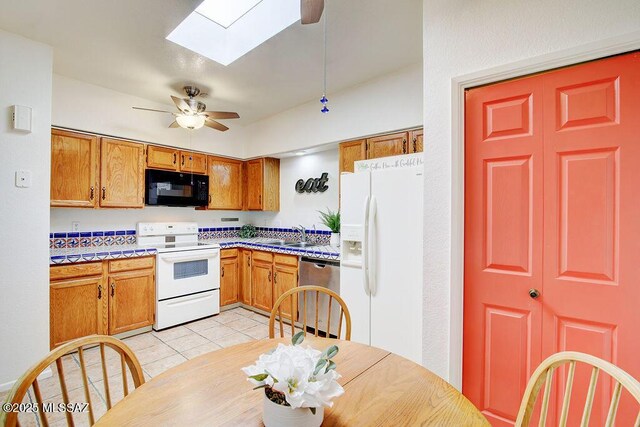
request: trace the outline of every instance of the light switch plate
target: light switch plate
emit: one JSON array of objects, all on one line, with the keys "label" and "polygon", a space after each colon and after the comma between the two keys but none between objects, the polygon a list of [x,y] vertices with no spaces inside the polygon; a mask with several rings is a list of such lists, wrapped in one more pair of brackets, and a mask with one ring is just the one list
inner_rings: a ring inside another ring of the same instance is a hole
[{"label": "light switch plate", "polygon": [[26,188],[31,187],[32,183],[32,180],[31,171],[25,170],[18,170],[15,174],[15,186],[21,188]]}]

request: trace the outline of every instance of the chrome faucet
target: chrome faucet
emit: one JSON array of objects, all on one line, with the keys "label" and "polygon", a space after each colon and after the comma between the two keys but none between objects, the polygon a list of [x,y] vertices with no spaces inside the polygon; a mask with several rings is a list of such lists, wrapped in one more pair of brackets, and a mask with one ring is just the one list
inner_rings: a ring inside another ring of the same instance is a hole
[{"label": "chrome faucet", "polygon": [[292,229],[298,231],[301,235],[301,242],[307,242],[306,229],[301,225],[298,226],[300,227],[292,227]]}]

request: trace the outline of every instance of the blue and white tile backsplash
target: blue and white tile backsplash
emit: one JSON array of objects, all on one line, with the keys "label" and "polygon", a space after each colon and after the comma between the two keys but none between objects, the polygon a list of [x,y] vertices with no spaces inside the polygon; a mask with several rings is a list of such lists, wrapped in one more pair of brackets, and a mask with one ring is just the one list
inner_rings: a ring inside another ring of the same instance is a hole
[{"label": "blue and white tile backsplash", "polygon": [[[49,249],[81,248],[126,245],[137,244],[137,239],[136,230],[111,230],[106,231],[66,232],[57,232],[49,234]],[[200,227],[198,236],[200,240],[210,239],[215,239],[239,237],[240,227]],[[258,237],[287,240],[296,240],[300,237],[298,232],[290,228],[282,228],[256,227]],[[306,230],[308,240],[320,245],[328,245],[329,243],[331,232],[324,230]]]},{"label": "blue and white tile backsplash", "polygon": [[57,249],[84,247],[94,247],[133,244],[137,243],[136,230],[112,230],[110,231],[71,232],[58,232],[49,234],[49,247]]}]

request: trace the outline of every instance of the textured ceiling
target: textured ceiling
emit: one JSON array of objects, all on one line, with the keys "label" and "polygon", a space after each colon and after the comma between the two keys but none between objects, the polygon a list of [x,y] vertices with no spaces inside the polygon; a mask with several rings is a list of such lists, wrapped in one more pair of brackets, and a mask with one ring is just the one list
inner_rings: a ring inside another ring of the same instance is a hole
[{"label": "textured ceiling", "polygon": [[[180,88],[186,83],[194,83],[210,94],[204,101],[210,110],[230,110],[239,112],[244,125],[319,97],[322,92],[322,24],[304,25],[296,23],[228,66],[223,66],[166,40],[166,36],[199,4],[199,0],[117,0],[101,1],[75,0],[22,0],[4,2],[0,19],[0,28],[52,46],[54,50],[54,72],[66,76],[165,104],[170,103],[169,94],[181,95]],[[328,32],[328,97],[335,92],[422,61],[422,0],[325,0]]]}]

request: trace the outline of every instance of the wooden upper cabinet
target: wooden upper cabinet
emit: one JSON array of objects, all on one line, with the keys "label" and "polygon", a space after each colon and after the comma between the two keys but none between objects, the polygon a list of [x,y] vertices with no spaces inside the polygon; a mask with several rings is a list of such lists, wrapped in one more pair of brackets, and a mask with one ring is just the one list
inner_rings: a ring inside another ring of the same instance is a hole
[{"label": "wooden upper cabinet", "polygon": [[423,129],[421,128],[422,129],[417,129],[410,132],[410,136],[411,148],[410,152],[413,153],[419,152],[423,152]]},{"label": "wooden upper cabinet", "polygon": [[242,210],[243,206],[242,189],[242,176],[243,162],[236,160],[217,157],[209,156],[208,161],[209,189],[210,198],[208,208],[217,209]]},{"label": "wooden upper cabinet", "polygon": [[408,138],[408,132],[401,132],[399,133],[391,134],[367,139],[367,158],[370,159],[405,154],[409,153]]},{"label": "wooden upper cabinet", "polygon": [[271,158],[260,158],[246,162],[247,174],[246,193],[247,191],[247,210],[279,211],[280,202],[280,175],[279,171],[280,163],[279,159]]},{"label": "wooden upper cabinet", "polygon": [[169,147],[165,147],[149,145],[147,147],[146,164],[147,168],[168,170],[175,171],[179,170],[178,156],[179,158],[179,150]]},{"label": "wooden upper cabinet", "polygon": [[179,170],[182,172],[188,172],[196,174],[203,174],[203,175],[207,173],[207,155],[202,153],[197,153],[189,151],[180,151],[180,166]]},{"label": "wooden upper cabinet", "polygon": [[100,206],[109,207],[140,208],[144,207],[144,163],[143,158],[144,148],[142,144],[106,138],[102,138],[101,143]]},{"label": "wooden upper cabinet", "polygon": [[361,139],[363,140],[350,141],[339,144],[339,164],[340,172],[354,172],[354,162],[357,161],[366,159],[366,139]]},{"label": "wooden upper cabinet", "polygon": [[51,135],[51,175],[50,204],[54,207],[95,207],[98,197],[98,188],[97,175],[99,154],[98,149],[98,140],[96,136],[60,130],[52,128]]}]

